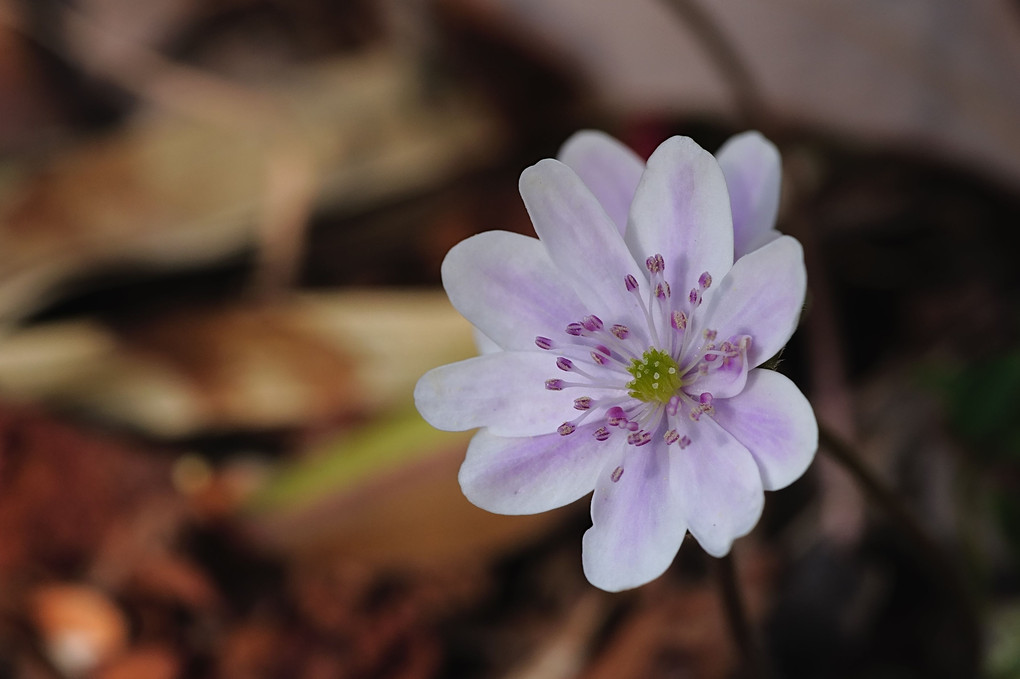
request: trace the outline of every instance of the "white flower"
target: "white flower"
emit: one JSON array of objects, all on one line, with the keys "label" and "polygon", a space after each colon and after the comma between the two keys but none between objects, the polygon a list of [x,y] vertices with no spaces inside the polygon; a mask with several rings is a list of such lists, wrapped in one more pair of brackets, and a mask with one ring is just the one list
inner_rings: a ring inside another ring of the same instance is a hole
[{"label": "white flower", "polygon": [[559,160],[545,159],[521,174],[520,191],[540,239],[496,231],[476,235],[452,248],[442,266],[443,282],[453,304],[499,350],[432,370],[421,378],[414,393],[418,409],[431,425],[452,431],[482,427],[472,440],[459,476],[465,495],[479,507],[505,514],[537,513],[567,504],[592,491],[592,526],[582,539],[585,576],[595,585],[612,592],[641,585],[660,575],[672,561],[688,530],[709,553],[720,557],[758,522],[764,491],[784,487],[803,474],[817,449],[817,426],[810,405],[790,379],[769,370],[753,369],[777,353],[793,333],[805,295],[806,276],[800,243],[773,230],[779,190],[778,153],[756,132],[730,140],[716,159],[688,138],[674,137],[661,144],[645,164],[627,148],[602,133],[580,132],[565,144]]}]

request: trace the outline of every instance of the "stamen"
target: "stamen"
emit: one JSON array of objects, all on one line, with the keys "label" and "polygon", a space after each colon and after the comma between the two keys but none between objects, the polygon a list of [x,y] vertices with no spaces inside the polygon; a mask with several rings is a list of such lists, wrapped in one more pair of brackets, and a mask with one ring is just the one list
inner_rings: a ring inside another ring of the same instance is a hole
[{"label": "stamen", "polygon": [[564,371],[570,371],[574,369],[574,365],[573,362],[566,358],[561,356],[557,358],[556,363],[557,368]]},{"label": "stamen", "polygon": [[584,330],[584,326],[580,323],[574,322],[569,324],[565,329],[566,333],[573,336],[581,336]]},{"label": "stamen", "polygon": [[667,282],[663,281],[656,285],[655,292],[656,297],[661,300],[669,298],[670,294],[670,287]]},{"label": "stamen", "polygon": [[606,440],[610,437],[610,433],[607,428],[603,426],[597,429],[592,433],[595,439],[601,442]]},{"label": "stamen", "polygon": [[637,290],[639,286],[636,278],[632,275],[628,274],[625,278],[625,284],[626,288],[629,292],[633,292]]},{"label": "stamen", "polygon": [[616,324],[611,327],[611,332],[617,339],[624,340],[629,336],[630,332],[628,328],[624,325]]},{"label": "stamen", "polygon": [[600,366],[604,366],[608,364],[609,360],[606,355],[596,351],[592,351],[590,354],[594,362]]},{"label": "stamen", "polygon": [[574,405],[573,407],[577,410],[588,410],[592,407],[593,400],[591,397],[586,396],[580,397],[574,400]]},{"label": "stamen", "polygon": [[612,471],[610,478],[613,483],[618,482],[622,476],[624,472],[624,468],[622,466],[618,466]]},{"label": "stamen", "polygon": [[639,447],[645,445],[651,441],[651,434],[644,430],[632,432],[627,438],[627,443]]},{"label": "stamen", "polygon": [[545,381],[545,387],[547,390],[558,391],[562,390],[565,385],[564,381],[560,379],[549,379]]},{"label": "stamen", "polygon": [[681,450],[686,448],[691,444],[691,440],[686,434],[679,439],[678,444]]},{"label": "stamen", "polygon": [[606,414],[607,421],[610,426],[620,426],[625,425],[628,421],[625,411],[620,406],[614,406],[607,411]]},{"label": "stamen", "polygon": [[557,431],[561,436],[565,436],[571,434],[576,430],[576,426],[569,422],[565,422],[558,427]]},{"label": "stamen", "polygon": [[712,277],[707,271],[703,272],[699,278],[699,285],[702,290],[706,290],[710,287],[712,282]]},{"label": "stamen", "polygon": [[666,404],[666,413],[670,416],[676,416],[681,399],[680,394],[674,394]]},{"label": "stamen", "polygon": [[596,315],[588,315],[582,319],[581,323],[584,328],[590,332],[595,332],[603,328],[603,322]]},{"label": "stamen", "polygon": [[547,350],[551,349],[553,347],[553,343],[551,339],[540,336],[535,337],[535,343],[540,349]]},{"label": "stamen", "polygon": [[678,332],[683,332],[687,325],[688,319],[685,313],[679,310],[674,310],[671,315],[671,326]]},{"label": "stamen", "polygon": [[703,332],[703,336],[707,341],[711,342],[715,340],[717,336],[717,330],[705,329]]},{"label": "stamen", "polygon": [[697,288],[692,288],[689,294],[689,300],[691,304],[695,307],[700,306],[702,299],[702,295],[701,291]]},{"label": "stamen", "polygon": [[664,439],[667,445],[670,445],[680,440],[680,436],[678,432],[674,429],[668,429],[664,435]]},{"label": "stamen", "polygon": [[646,267],[650,273],[654,274],[664,271],[664,260],[661,254],[656,254],[646,259]]}]

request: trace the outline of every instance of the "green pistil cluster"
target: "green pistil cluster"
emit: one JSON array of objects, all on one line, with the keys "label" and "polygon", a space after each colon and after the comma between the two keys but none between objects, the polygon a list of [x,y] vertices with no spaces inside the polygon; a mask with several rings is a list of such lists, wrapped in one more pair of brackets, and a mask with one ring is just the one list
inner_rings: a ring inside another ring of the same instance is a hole
[{"label": "green pistil cluster", "polygon": [[630,396],[645,402],[658,402],[667,403],[680,388],[682,384],[678,366],[671,356],[660,350],[651,347],[642,355],[641,359],[632,359],[628,372],[635,378],[626,385]]}]

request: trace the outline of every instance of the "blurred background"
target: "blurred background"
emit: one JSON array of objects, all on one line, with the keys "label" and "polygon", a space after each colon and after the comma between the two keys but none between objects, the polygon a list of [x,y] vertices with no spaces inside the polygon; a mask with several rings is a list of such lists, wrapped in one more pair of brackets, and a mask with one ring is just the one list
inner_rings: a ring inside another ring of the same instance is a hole
[{"label": "blurred background", "polygon": [[434,432],[414,413],[410,390],[423,371],[474,352],[470,328],[449,306],[439,284],[439,263],[453,243],[485,229],[534,233],[516,191],[518,175],[582,127],[605,129],[645,155],[671,134],[686,134],[713,151],[734,132],[758,128],[778,144],[785,164],[780,229],[801,239],[808,255],[808,309],[780,367],[809,395],[826,430],[851,444],[939,546],[947,565],[936,566],[823,449],[803,480],[768,498],[760,526],[734,549],[751,617],[775,677],[1020,677],[1020,5],[1010,0],[349,0],[0,0],[0,677],[399,678],[733,677],[739,665],[707,557],[689,539],[668,574],[637,591],[610,596],[587,585],[580,568],[580,536],[589,524],[587,501],[535,518],[488,515],[462,498],[455,478],[469,435]]}]

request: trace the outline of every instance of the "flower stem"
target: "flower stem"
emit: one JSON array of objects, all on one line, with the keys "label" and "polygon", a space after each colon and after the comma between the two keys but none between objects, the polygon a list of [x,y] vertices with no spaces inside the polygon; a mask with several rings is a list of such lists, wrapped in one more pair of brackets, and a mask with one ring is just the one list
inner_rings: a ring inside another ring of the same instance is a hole
[{"label": "flower stem", "polygon": [[908,541],[918,556],[919,563],[926,571],[936,588],[945,592],[955,612],[955,618],[958,622],[963,658],[964,676],[980,677],[981,673],[982,634],[977,607],[969,591],[960,568],[950,560],[944,550],[926,531],[896,493],[882,482],[848,443],[820,422],[819,429],[820,444],[830,456],[848,471],[856,481],[884,511]]},{"label": "flower stem", "polygon": [[687,26],[710,60],[718,69],[730,87],[738,113],[742,118],[745,126],[758,129],[767,128],[772,118],[764,98],[751,71],[718,20],[698,0],[665,0],[667,4]]},{"label": "flower stem", "polygon": [[741,666],[738,676],[744,679],[765,679],[767,675],[763,654],[747,615],[746,607],[741,594],[732,553],[715,560],[714,572],[718,583],[728,626],[741,658]]}]

